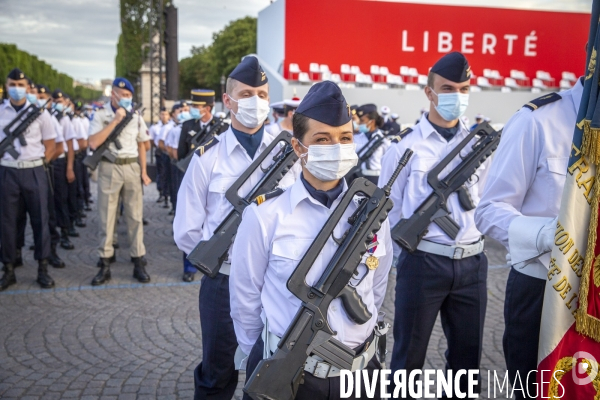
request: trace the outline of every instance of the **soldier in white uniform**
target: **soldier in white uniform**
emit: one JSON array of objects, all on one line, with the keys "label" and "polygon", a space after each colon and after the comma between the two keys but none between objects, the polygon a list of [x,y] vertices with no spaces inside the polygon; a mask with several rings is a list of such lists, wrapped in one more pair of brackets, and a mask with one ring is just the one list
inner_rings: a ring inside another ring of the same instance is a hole
[{"label": "soldier in white uniform", "polygon": [[[146,251],[143,240],[143,195],[140,179],[145,186],[151,182],[146,172],[146,149],[145,142],[149,140],[145,123],[140,114],[136,112],[131,120],[125,127],[118,137],[122,147],[118,150],[113,142],[107,147],[116,157],[114,164],[105,158],[100,161],[98,168],[98,206],[100,225],[99,266],[100,270],[92,281],[92,285],[101,285],[111,279],[110,258],[114,256],[113,238],[119,202],[122,197],[130,247],[130,254],[134,267],[133,275],[140,283],[147,283],[151,279],[145,269],[147,263],[144,257]],[[113,82],[113,88],[110,102],[96,112],[90,126],[89,146],[93,151],[104,143],[110,134],[126,115],[126,110],[131,111],[132,98],[134,90],[130,82],[124,78],[116,78]]]},{"label": "soldier in white uniform", "polygon": [[161,107],[160,112],[160,118],[158,122],[152,125],[149,129],[149,134],[152,145],[155,149],[155,163],[157,171],[156,176],[156,183],[157,189],[159,193],[159,198],[157,199],[157,203],[164,202],[163,189],[164,176],[163,167],[162,163],[160,159],[160,150],[158,146],[158,141],[160,133],[164,125],[166,125],[170,120],[170,114],[165,107]]},{"label": "soldier in white uniform", "polygon": [[293,116],[301,101],[297,96],[293,98],[284,100],[281,105],[283,112],[282,116],[278,118],[277,122],[273,122],[269,124],[267,128],[269,133],[274,136],[276,136],[284,130],[293,133],[293,127],[292,120]]},{"label": "soldier in white uniform", "polygon": [[[372,104],[366,104],[356,108],[356,116],[359,118],[358,131],[355,135],[356,149],[359,156],[365,151],[373,145],[378,138],[384,137],[385,133],[380,130],[384,123],[384,119],[378,114],[376,105]],[[381,171],[381,162],[385,153],[391,144],[390,140],[386,138],[380,143],[372,155],[367,160],[362,163],[360,175],[376,183]]]},{"label": "soldier in white uniform", "polygon": [[[223,99],[224,105],[231,111],[232,125],[228,130],[197,150],[189,165],[179,190],[177,211],[174,221],[174,238],[180,250],[188,255],[201,240],[209,240],[216,228],[233,208],[225,196],[227,190],[274,139],[264,128],[263,124],[269,112],[268,79],[255,57],[247,56],[229,75]],[[230,261],[225,261],[215,279],[203,275],[199,297],[199,304],[202,333],[202,361],[195,370],[195,399],[217,398],[228,399],[233,397],[238,381],[238,373],[234,367],[234,356],[237,344],[230,312],[229,293],[229,281]],[[258,169],[240,189],[239,194],[245,196],[264,174]]]},{"label": "soldier in white uniform", "polygon": [[[55,286],[54,280],[48,274],[48,259],[51,254],[51,243],[49,227],[48,198],[49,184],[48,177],[44,168],[44,159],[53,159],[55,152],[55,142],[56,134],[49,114],[44,110],[27,129],[23,135],[27,146],[22,146],[17,138],[12,142],[18,155],[15,159],[8,151],[0,156],[0,192],[2,196],[0,203],[0,242],[2,250],[2,261],[4,265],[4,273],[0,281],[0,290],[4,290],[17,281],[14,272],[16,257],[18,229],[17,218],[23,209],[29,214],[35,244],[34,257],[38,262],[38,273],[37,282],[43,288],[51,288]],[[7,137],[3,130],[20,112],[30,105],[26,97],[28,82],[23,72],[16,67],[7,75],[6,88],[9,98],[0,105],[0,142]]]},{"label": "soldier in white uniform", "polygon": [[[302,176],[280,196],[267,200],[259,206],[252,205],[246,209],[233,248],[230,286],[231,300],[231,312],[240,349],[248,357],[246,370],[249,377],[265,353],[263,337],[269,336],[269,356],[291,323],[302,302],[286,289],[286,282],[348,189],[344,177],[358,160],[354,147],[350,109],[339,87],[331,82],[326,81],[313,85],[294,115],[294,137],[292,141],[295,153],[302,159]],[[332,302],[327,313],[327,319],[332,329],[338,334],[334,337],[363,357],[373,336],[379,310],[383,302],[393,255],[389,224],[386,219],[377,233],[377,245],[372,255],[379,260],[379,266],[372,272],[362,262],[358,268],[358,276],[353,278],[357,292],[373,316],[365,323],[360,325],[351,320],[339,299]],[[321,374],[316,370],[305,367],[304,383],[300,385],[296,399],[313,399],[339,398],[339,372]],[[321,252],[322,258],[312,266],[306,278],[307,285],[314,284],[319,279],[338,246],[331,238]],[[335,231],[339,238],[349,227],[347,219],[356,209],[356,203],[351,203]],[[365,369],[371,371],[382,367],[372,353],[365,356]],[[312,358],[307,358],[307,365],[311,365]]]},{"label": "soldier in white uniform", "polygon": [[[459,203],[458,194],[454,193],[447,198],[447,206],[451,217],[460,227],[457,237],[453,239],[434,223],[430,223],[423,239],[412,254],[396,245],[394,253],[398,256],[395,301],[394,344],[391,365],[393,371],[406,369],[408,374],[413,370],[423,368],[430,336],[436,319],[439,313],[447,341],[446,364],[448,369],[479,369],[487,295],[486,281],[488,264],[484,253],[482,236],[475,226],[473,210],[465,211]],[[380,185],[387,181],[405,150],[411,148],[414,154],[393,185],[391,196],[394,206],[388,217],[393,228],[401,218],[410,218],[417,208],[433,191],[427,180],[428,173],[469,135],[469,130],[459,119],[467,108],[469,96],[470,66],[462,53],[453,52],[439,59],[431,69],[425,93],[431,103],[429,112],[424,113],[419,122],[400,142],[393,144],[384,157]],[[486,179],[489,163],[488,159],[475,173],[467,185],[473,202],[477,204]],[[449,164],[439,178],[442,178],[460,164],[461,158],[470,153],[472,145],[478,140],[476,136]],[[467,378],[460,380],[461,391],[467,390]]]},{"label": "soldier in white uniform", "polygon": [[[529,377],[528,372],[537,368],[538,343],[545,286],[563,188],[565,182],[569,157],[572,152],[572,138],[583,90],[583,77],[572,88],[557,94],[545,95],[526,104],[508,121],[503,130],[502,138],[489,173],[488,181],[475,214],[475,221],[481,232],[501,242],[508,249],[511,268],[507,283],[504,312],[505,324],[503,346],[510,381],[514,382],[517,371],[524,382],[527,376],[528,393],[536,393],[535,379]],[[516,391],[518,397],[524,394]]]}]

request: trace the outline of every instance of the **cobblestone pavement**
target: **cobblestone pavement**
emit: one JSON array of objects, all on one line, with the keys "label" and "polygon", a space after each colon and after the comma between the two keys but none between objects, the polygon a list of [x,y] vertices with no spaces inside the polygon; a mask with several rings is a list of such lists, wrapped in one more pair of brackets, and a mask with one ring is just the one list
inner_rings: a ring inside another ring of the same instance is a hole
[{"label": "cobblestone pavement", "polygon": [[[120,248],[117,252],[117,263],[113,264],[111,284],[100,287],[90,287],[91,278],[96,274],[97,214],[96,210],[88,213],[86,228],[78,228],[81,237],[72,239],[77,249],[69,251],[59,249],[59,254],[67,264],[67,269],[50,271],[57,284],[54,290],[41,290],[35,282],[37,268],[31,251],[26,250],[33,241],[29,231],[24,250],[25,265],[16,270],[17,284],[0,294],[0,399],[56,399],[60,398],[103,399],[191,399],[193,395],[193,370],[201,357],[201,344],[198,305],[199,282],[183,283],[181,255],[172,239],[171,220],[168,211],[155,202],[157,195],[154,184],[146,190],[144,208],[149,225],[145,227],[148,267],[153,282],[143,285],[133,280],[124,220],[118,226]],[[496,243],[487,243],[490,266],[488,285],[488,303],[482,362],[484,388],[488,369],[504,373],[505,368],[501,344],[503,329],[503,299],[508,269],[504,267],[504,249]],[[425,368],[443,368],[446,343],[438,320],[431,337]],[[388,317],[393,315],[393,285],[389,285],[384,307]],[[235,398],[241,397],[241,382]],[[393,345],[390,337],[388,347]],[[246,378],[242,373],[240,382]]]}]

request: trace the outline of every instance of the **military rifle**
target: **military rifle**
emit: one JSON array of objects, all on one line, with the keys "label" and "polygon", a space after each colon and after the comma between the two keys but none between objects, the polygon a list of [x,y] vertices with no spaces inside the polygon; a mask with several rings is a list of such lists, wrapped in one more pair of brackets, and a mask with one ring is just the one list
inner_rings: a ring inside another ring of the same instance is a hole
[{"label": "military rifle", "polygon": [[84,158],[83,163],[85,166],[93,170],[96,169],[100,161],[104,158],[113,163],[115,162],[117,157],[108,149],[112,142],[119,151],[122,147],[118,137],[130,121],[133,119],[134,111],[130,112],[124,109],[126,113],[125,117],[119,122],[108,136],[106,140],[90,155],[88,155]]},{"label": "military rifle", "polygon": [[4,127],[3,131],[6,136],[0,143],[0,159],[7,152],[16,160],[19,156],[19,154],[14,146],[14,140],[17,138],[21,146],[28,146],[24,136],[25,132],[28,128],[43,112],[49,100],[40,107],[35,104],[31,104],[23,110],[19,112],[15,118],[10,123]]},{"label": "military rifle", "polygon": [[362,164],[368,161],[375,152],[384,142],[387,136],[387,132],[382,132],[382,135],[376,135],[371,138],[363,147],[361,147],[357,153],[358,159],[357,165],[351,169],[347,175],[349,177],[358,176],[362,169]]},{"label": "military rifle", "polygon": [[[450,238],[455,239],[461,227],[450,216],[447,206],[449,196],[456,192],[461,206],[466,212],[475,208],[467,188],[466,183],[486,159],[490,157],[497,148],[501,137],[501,131],[495,131],[486,121],[476,127],[468,136],[428,173],[427,180],[429,185],[433,188],[433,192],[428,196],[408,219],[401,219],[392,229],[392,239],[399,245],[410,252],[415,251],[422,238],[428,233],[428,225],[432,222],[439,226]],[[476,135],[481,137],[474,145],[470,153],[462,159],[461,163],[444,178],[440,180],[439,175],[447,166]]]},{"label": "military rifle", "polygon": [[[210,277],[215,277],[218,273],[222,264],[226,260],[229,248],[241,222],[244,209],[258,196],[274,190],[285,175],[293,166],[298,158],[293,149],[291,143],[292,134],[283,130],[233,184],[224,195],[234,208],[221,223],[208,241],[201,241],[186,258],[199,270]],[[245,197],[241,197],[237,192],[259,168],[265,174]],[[266,168],[262,167],[263,160],[272,157],[273,162]],[[278,145],[280,149],[275,156],[271,156],[272,152]]]},{"label": "military rifle", "polygon": [[[244,387],[244,392],[254,399],[290,400],[295,398],[302,379],[304,366],[308,356],[317,355],[332,365],[340,369],[351,369],[356,352],[333,337],[336,333],[331,328],[327,320],[327,314],[331,302],[346,290],[351,289],[360,303],[359,307],[365,307],[355,290],[348,284],[359,265],[371,242],[392,208],[393,204],[389,197],[392,185],[395,180],[412,155],[412,151],[407,149],[387,184],[383,189],[364,178],[359,178],[354,181],[305,254],[287,282],[287,289],[302,301],[300,308],[278,344],[276,351],[270,358],[261,360]],[[359,194],[366,196],[348,220],[350,227],[343,236],[338,248],[319,279],[314,286],[309,286],[305,280],[308,273],[343,217],[348,207]],[[347,304],[343,306],[348,313]]]},{"label": "military rifle", "polygon": [[192,137],[190,146],[190,150],[188,154],[181,160],[176,163],[177,167],[183,172],[185,173],[194,154],[195,149],[205,143],[211,138],[222,128],[225,123],[226,116],[225,118],[220,118],[210,127],[207,123],[202,130]]}]

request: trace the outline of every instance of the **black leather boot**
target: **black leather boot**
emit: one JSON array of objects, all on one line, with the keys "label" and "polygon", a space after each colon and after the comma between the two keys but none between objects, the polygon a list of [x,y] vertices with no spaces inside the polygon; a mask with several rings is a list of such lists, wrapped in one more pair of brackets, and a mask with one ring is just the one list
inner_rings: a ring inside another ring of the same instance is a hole
[{"label": "black leather boot", "polygon": [[165,208],[169,208],[168,199],[167,195],[166,197],[165,195],[165,200],[163,206],[161,207]]},{"label": "black leather boot", "polygon": [[56,252],[56,244],[52,245],[51,246],[51,254],[49,260],[48,258],[48,262],[52,267],[57,268],[65,268],[66,265]]},{"label": "black leather boot", "polygon": [[16,256],[15,260],[14,267],[15,268],[22,266],[23,266],[22,251],[22,249],[21,248],[17,248],[16,251]]},{"label": "black leather boot", "polygon": [[5,263],[7,264],[4,264],[4,272],[3,276],[0,280],[0,291],[2,291],[6,289],[10,286],[16,283],[16,278],[14,272],[14,265],[9,263]]},{"label": "black leather boot", "polygon": [[68,236],[73,237],[79,237],[79,234],[75,229],[72,221],[71,224],[69,228],[68,229]]},{"label": "black leather boot", "polygon": [[78,217],[76,220],[75,225],[78,227],[86,227],[86,223],[85,222],[81,217]]},{"label": "black leather boot", "polygon": [[45,259],[38,261],[38,274],[37,281],[40,286],[45,289],[52,288],[55,286],[54,280],[49,276],[48,271],[48,261]]},{"label": "black leather boot", "polygon": [[133,277],[137,279],[140,283],[147,283],[151,281],[149,274],[145,271],[145,266],[147,263],[144,257],[132,257],[132,261],[134,265]]},{"label": "black leather boot", "polygon": [[93,279],[91,283],[92,286],[96,286],[101,285],[111,280],[111,276],[110,267],[110,263],[108,258],[100,258],[97,265],[101,269],[98,273]]},{"label": "black leather boot", "polygon": [[74,249],[75,245],[74,247],[73,243],[70,241],[68,231],[66,228],[61,228],[61,232],[60,245],[63,249],[70,250]]}]

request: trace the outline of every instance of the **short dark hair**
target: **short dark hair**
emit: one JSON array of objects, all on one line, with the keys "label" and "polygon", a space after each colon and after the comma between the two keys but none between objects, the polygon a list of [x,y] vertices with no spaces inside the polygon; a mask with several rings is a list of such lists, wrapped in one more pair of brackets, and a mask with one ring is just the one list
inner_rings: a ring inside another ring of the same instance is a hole
[{"label": "short dark hair", "polygon": [[435,77],[437,74],[433,72],[429,72],[427,80],[427,86],[431,88],[433,88],[434,82]]},{"label": "short dark hair", "polygon": [[293,130],[293,137],[302,142],[304,136],[308,130],[309,126],[308,127],[308,122],[310,118],[302,114],[296,112],[293,116],[292,120]]}]

